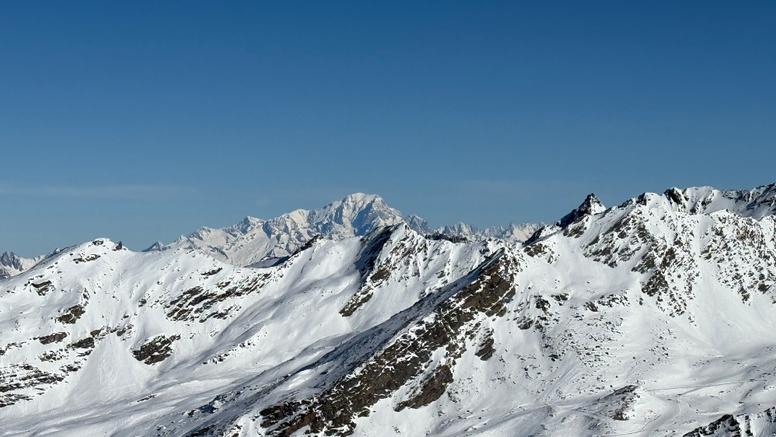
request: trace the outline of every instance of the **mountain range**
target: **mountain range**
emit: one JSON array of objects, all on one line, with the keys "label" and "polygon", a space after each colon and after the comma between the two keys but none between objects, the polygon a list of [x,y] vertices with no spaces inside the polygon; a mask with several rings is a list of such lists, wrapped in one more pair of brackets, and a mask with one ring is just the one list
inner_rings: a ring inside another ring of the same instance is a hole
[{"label": "mountain range", "polygon": [[156,243],[146,250],[198,249],[218,259],[241,266],[269,266],[284,260],[313,238],[319,236],[331,239],[340,239],[365,235],[379,228],[404,223],[418,233],[472,240],[488,238],[497,238],[512,241],[524,241],[540,226],[533,224],[511,224],[507,226],[493,226],[481,230],[464,223],[433,229],[425,219],[414,215],[406,216],[390,206],[379,196],[371,194],[355,193],[316,210],[299,209],[269,220],[247,217],[238,224],[223,228],[202,228],[169,244]]},{"label": "mountain range", "polygon": [[500,227],[478,230],[462,224],[434,229],[417,216],[404,216],[375,195],[355,194],[315,211],[298,210],[268,221],[252,218],[223,229],[203,228],[176,241],[135,252],[108,238],[97,238],[30,261],[3,254],[4,278],[0,280],[0,435],[73,436],[244,436],[271,435],[540,436],[603,435],[776,436],[776,213],[776,183],[747,190],[722,190],[700,187],[645,193],[608,208],[593,194],[553,224]]}]

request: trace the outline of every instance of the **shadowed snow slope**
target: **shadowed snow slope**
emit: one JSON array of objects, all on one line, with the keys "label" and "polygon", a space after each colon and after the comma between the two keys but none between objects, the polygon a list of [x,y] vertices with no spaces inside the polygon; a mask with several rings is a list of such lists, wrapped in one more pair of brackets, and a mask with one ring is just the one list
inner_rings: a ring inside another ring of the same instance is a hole
[{"label": "shadowed snow slope", "polygon": [[525,244],[503,239],[453,239],[418,232],[375,196],[358,195],[315,212],[297,211],[272,221],[273,245],[296,232],[303,234],[272,266],[255,268],[231,264],[183,244],[160,251],[132,252],[107,239],[99,239],[60,251],[20,274],[0,281],[0,435],[102,436],[287,435],[295,434],[446,436],[692,435],[773,435],[776,428],[776,226],[772,186],[749,191],[726,192],[703,188],[647,193],[608,210],[592,195],[556,224],[543,227]]}]

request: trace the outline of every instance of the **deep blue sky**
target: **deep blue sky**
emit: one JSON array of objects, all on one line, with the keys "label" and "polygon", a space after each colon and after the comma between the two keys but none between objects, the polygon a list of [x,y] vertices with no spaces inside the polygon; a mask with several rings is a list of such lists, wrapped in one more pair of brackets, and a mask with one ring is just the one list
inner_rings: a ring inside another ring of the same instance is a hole
[{"label": "deep blue sky", "polygon": [[251,2],[6,2],[0,9],[0,246],[30,255],[98,236],[109,236],[139,249],[156,240],[168,241],[201,225],[224,226],[249,215],[269,217],[297,207],[313,208],[353,191],[378,192],[399,210],[427,217],[434,224],[463,220],[478,224],[555,220],[592,191],[611,204],[642,192],[689,185],[747,187],[776,181],[776,2],[534,2],[283,2],[283,7]]}]

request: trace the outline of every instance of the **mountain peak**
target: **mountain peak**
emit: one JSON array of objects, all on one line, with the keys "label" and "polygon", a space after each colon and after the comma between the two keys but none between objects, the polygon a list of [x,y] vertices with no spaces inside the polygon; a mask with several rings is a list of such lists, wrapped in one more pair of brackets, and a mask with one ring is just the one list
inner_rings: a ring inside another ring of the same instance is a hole
[{"label": "mountain peak", "polygon": [[348,195],[342,199],[331,203],[320,209],[311,211],[310,218],[311,225],[324,235],[360,236],[380,227],[396,224],[404,221],[402,214],[397,210],[391,207],[378,195],[357,192]]},{"label": "mountain peak", "polygon": [[405,220],[410,228],[419,233],[424,234],[428,234],[433,232],[434,230],[425,219],[419,216],[415,215],[410,215],[405,217]]},{"label": "mountain peak", "polygon": [[11,251],[4,251],[0,256],[0,278],[7,278],[21,273],[32,267],[42,259],[42,257],[26,258],[22,257]]},{"label": "mountain peak", "polygon": [[366,193],[360,192],[356,192],[347,195],[342,199],[338,202],[347,203],[367,203],[380,202],[385,203],[384,199],[380,196],[376,194]]},{"label": "mountain peak", "polygon": [[481,230],[464,222],[433,229],[425,219],[415,215],[406,216],[391,206],[380,195],[360,192],[353,192],[316,210],[298,209],[268,220],[248,216],[237,224],[220,229],[204,227],[168,245],[155,244],[146,250],[158,250],[170,247],[201,250],[220,260],[243,266],[258,265],[267,259],[278,259],[286,257],[294,253],[313,237],[320,236],[330,239],[339,239],[365,235],[379,228],[405,223],[416,232],[423,234],[436,233],[473,240],[486,239],[501,239],[511,241],[524,241],[540,226],[532,224],[511,224],[507,226],[491,226]]},{"label": "mountain peak", "polygon": [[144,252],[148,252],[161,251],[165,249],[165,244],[159,241],[157,241],[142,251]]},{"label": "mountain peak", "polygon": [[403,214],[387,205],[383,198],[375,194],[355,192],[315,210],[298,209],[268,220],[248,216],[238,224],[219,229],[203,228],[174,242],[172,246],[190,249],[200,249],[216,258],[239,265],[255,265],[266,259],[284,258],[292,254],[314,237],[319,236],[336,239],[365,235],[375,229],[404,222]]},{"label": "mountain peak", "polygon": [[577,221],[586,216],[597,214],[607,210],[603,204],[594,193],[589,193],[579,206],[560,219],[557,223],[558,226],[565,227]]},{"label": "mountain peak", "polygon": [[15,267],[20,268],[21,262],[20,257],[13,252],[5,251],[0,256],[0,265],[11,267]]},{"label": "mountain peak", "polygon": [[318,209],[310,211],[312,213],[327,211],[338,210],[357,213],[361,210],[365,208],[371,207],[379,209],[392,209],[381,196],[374,194],[356,192],[347,195],[339,200],[336,200]]}]

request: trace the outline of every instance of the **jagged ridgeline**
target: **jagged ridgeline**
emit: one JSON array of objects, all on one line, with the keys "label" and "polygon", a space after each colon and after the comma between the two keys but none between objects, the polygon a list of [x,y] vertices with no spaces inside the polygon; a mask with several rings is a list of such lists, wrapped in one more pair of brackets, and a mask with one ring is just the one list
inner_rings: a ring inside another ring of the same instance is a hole
[{"label": "jagged ridgeline", "polygon": [[776,436],[776,184],[743,191],[722,191],[704,187],[643,194],[609,209],[594,194],[552,225],[474,229],[463,224],[434,229],[417,216],[404,216],[375,195],[354,194],[316,211],[299,210],[271,220],[249,219],[226,229],[201,229],[176,241],[139,253],[103,237],[32,260],[3,254],[4,278],[0,280],[0,435],[222,436],[291,435],[524,436],[613,435]]}]

